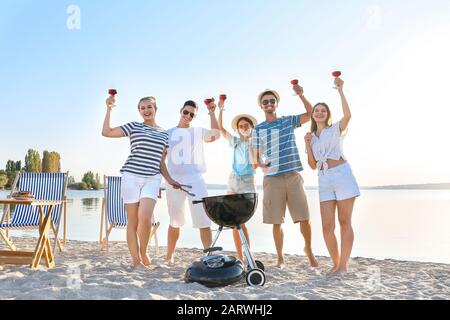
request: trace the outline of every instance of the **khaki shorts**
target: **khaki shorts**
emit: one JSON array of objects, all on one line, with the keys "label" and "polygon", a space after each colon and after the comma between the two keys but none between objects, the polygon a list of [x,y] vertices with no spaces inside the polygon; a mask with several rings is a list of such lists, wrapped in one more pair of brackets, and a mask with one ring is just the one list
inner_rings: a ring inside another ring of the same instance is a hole
[{"label": "khaki shorts", "polygon": [[266,224],[283,224],[286,210],[286,204],[289,209],[290,214],[294,223],[297,223],[309,220],[309,210],[305,192],[303,186],[304,181],[300,173],[296,172],[291,172],[277,176],[268,176],[264,177],[263,187],[264,191],[263,206],[263,222]]}]

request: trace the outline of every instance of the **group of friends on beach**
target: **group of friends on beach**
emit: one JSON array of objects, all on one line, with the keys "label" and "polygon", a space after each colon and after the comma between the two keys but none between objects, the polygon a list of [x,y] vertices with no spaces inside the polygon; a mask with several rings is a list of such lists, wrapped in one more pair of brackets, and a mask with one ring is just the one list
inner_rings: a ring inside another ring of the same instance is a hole
[{"label": "group of friends on beach", "polygon": [[[193,227],[199,229],[201,241],[205,249],[212,245],[211,222],[202,205],[194,205],[191,200],[198,200],[209,196],[203,175],[206,171],[203,149],[205,143],[212,143],[224,137],[233,153],[232,169],[228,179],[227,194],[256,193],[255,176],[258,167],[264,172],[263,189],[263,223],[273,225],[273,237],[277,254],[277,267],[283,268],[285,264],[283,249],[284,236],[282,227],[287,207],[294,223],[298,223],[305,242],[304,251],[312,267],[319,266],[311,245],[311,233],[310,214],[303,179],[300,173],[303,169],[299,154],[294,130],[311,121],[311,129],[304,137],[308,163],[311,169],[318,171],[319,198],[324,240],[334,265],[331,272],[347,272],[354,238],[351,220],[355,199],[361,194],[352,170],[343,153],[342,144],[352,115],[343,90],[344,82],[338,75],[333,82],[342,102],[343,118],[332,124],[330,109],[326,103],[320,102],[313,106],[304,95],[304,89],[295,81],[291,82],[293,89],[300,99],[306,112],[288,116],[278,116],[280,96],[275,90],[266,89],[258,95],[257,102],[266,119],[259,125],[254,117],[248,114],[240,114],[233,119],[232,126],[235,134],[226,130],[223,125],[226,96],[221,95],[217,105],[214,99],[205,100],[210,118],[210,128],[194,127],[192,123],[199,111],[199,105],[193,100],[186,101],[179,110],[178,124],[167,131],[156,124],[156,117],[158,108],[155,97],[150,96],[139,99],[138,110],[144,122],[131,122],[118,127],[111,127],[110,120],[116,97],[114,91],[106,100],[107,107],[102,132],[103,136],[113,138],[130,137],[131,153],[122,168],[121,193],[127,213],[128,221],[126,237],[133,268],[146,268],[152,264],[147,250],[151,231],[151,221],[163,177],[167,183],[166,197],[170,223],[168,231],[166,263],[173,264],[175,260],[174,255],[181,228],[185,223],[185,202],[188,201]],[[238,259],[243,259],[242,244],[235,229],[233,233]],[[335,233],[336,211],[340,227],[340,248]],[[244,224],[243,230],[249,244],[250,240],[249,232]],[[217,106],[219,110],[218,120],[216,116]]]}]

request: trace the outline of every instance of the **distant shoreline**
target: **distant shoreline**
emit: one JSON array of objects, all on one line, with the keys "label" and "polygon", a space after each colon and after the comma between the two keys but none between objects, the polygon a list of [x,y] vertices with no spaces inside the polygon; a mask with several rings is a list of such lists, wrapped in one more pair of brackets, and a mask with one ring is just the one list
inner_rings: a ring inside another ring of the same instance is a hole
[{"label": "distant shoreline", "polygon": [[[438,183],[434,184],[425,184],[403,185],[397,185],[375,186],[361,186],[360,189],[365,190],[450,190],[450,183]],[[227,185],[217,184],[207,184],[207,188],[211,190],[223,190],[227,188]],[[305,186],[305,190],[317,190],[318,186]],[[99,191],[104,189],[95,190],[81,190],[68,188],[68,190],[75,191]],[[256,186],[257,190],[263,190],[262,185]],[[10,189],[2,189],[1,191],[10,191]]]},{"label": "distant shoreline", "polygon": [[[361,186],[360,189],[367,190],[450,190],[450,183],[440,183],[438,184],[428,184],[406,185],[397,185],[375,186]],[[227,185],[210,184],[206,184],[208,189],[217,190],[222,190],[227,188]],[[316,186],[305,186],[305,189],[310,190],[316,190],[319,188]],[[261,190],[264,188],[260,185],[258,185],[256,190]]]},{"label": "distant shoreline", "polygon": [[425,184],[403,185],[389,185],[385,186],[365,187],[360,188],[362,189],[369,189],[382,190],[380,189],[387,190],[449,190],[450,188],[450,183],[437,183],[435,184]]}]

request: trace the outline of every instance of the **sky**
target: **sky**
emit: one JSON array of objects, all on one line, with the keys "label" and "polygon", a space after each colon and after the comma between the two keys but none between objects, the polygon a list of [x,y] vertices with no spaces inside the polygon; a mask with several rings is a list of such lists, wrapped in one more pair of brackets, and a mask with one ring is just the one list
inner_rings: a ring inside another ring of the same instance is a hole
[{"label": "sky", "polygon": [[[185,100],[192,99],[201,102],[205,98],[225,93],[229,96],[223,122],[230,131],[231,118],[240,113],[251,113],[261,122],[264,117],[256,102],[259,92],[267,88],[275,89],[281,94],[278,116],[304,113],[304,108],[298,97],[293,96],[290,79],[298,79],[311,103],[328,102],[335,122],[342,116],[339,96],[333,88],[331,71],[341,70],[344,87],[353,115],[343,149],[358,181],[363,186],[450,182],[450,156],[448,124],[450,116],[448,77],[450,71],[450,2],[446,0],[416,1],[362,1],[238,0],[146,1],[34,1],[2,0],[0,7],[0,168],[4,168],[8,159],[23,161],[28,149],[56,151],[62,155],[62,169],[79,180],[87,170],[116,176],[129,154],[128,139],[109,139],[101,136],[107,89],[113,87],[118,90],[117,105],[110,120],[113,127],[141,119],[136,107],[140,97],[152,95],[158,99],[157,123],[167,129],[177,126],[180,108]],[[231,170],[232,152],[222,139],[206,147],[207,182],[225,184]],[[305,169],[303,173],[306,185],[317,185],[317,174],[308,167],[303,138],[309,129],[308,125],[296,130],[297,141]],[[205,106],[201,107],[195,126],[209,127],[209,119]],[[259,172],[257,182],[261,182],[263,176]]]}]

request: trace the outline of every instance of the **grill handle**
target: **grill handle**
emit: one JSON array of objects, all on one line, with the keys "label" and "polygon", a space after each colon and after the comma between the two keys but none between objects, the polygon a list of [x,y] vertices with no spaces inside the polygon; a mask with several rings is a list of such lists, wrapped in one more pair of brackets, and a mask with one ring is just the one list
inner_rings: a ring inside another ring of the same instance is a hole
[{"label": "grill handle", "polygon": [[203,203],[206,201],[204,200],[195,200],[191,202],[193,203],[191,204],[195,204],[193,205]]},{"label": "grill handle", "polygon": [[209,247],[211,248],[207,248],[203,250],[203,253],[209,253],[217,251],[221,251],[224,249],[221,247]]}]

